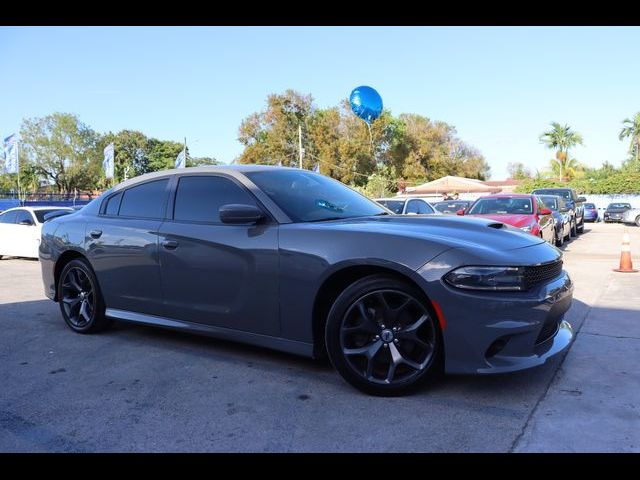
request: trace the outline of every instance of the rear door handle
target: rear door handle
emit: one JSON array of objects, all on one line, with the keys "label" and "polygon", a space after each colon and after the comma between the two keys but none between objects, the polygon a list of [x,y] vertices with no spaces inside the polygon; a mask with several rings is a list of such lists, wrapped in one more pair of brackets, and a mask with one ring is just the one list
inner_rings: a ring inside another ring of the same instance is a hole
[{"label": "rear door handle", "polygon": [[102,235],[102,231],[100,230],[93,230],[90,232],[90,236],[95,239],[97,239]]},{"label": "rear door handle", "polygon": [[162,242],[162,245],[165,249],[172,250],[176,249],[178,246],[178,241],[166,240]]}]

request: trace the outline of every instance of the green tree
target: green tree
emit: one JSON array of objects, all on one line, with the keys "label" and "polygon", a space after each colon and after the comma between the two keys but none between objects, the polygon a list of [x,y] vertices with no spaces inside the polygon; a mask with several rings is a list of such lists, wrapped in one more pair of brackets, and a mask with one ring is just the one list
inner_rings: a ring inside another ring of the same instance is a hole
[{"label": "green tree", "polygon": [[65,113],[56,113],[40,118],[24,119],[20,131],[22,142],[21,155],[25,156],[26,161],[33,169],[36,176],[44,178],[48,182],[54,184],[59,192],[70,192],[76,189],[84,190],[93,188],[99,178],[100,170],[99,135],[88,126],[80,121],[76,115]]},{"label": "green tree", "polygon": [[149,167],[148,147],[149,139],[142,132],[130,130],[123,130],[115,134],[110,132],[101,138],[101,145],[103,148],[110,143],[114,143],[114,173],[116,181],[121,181],[125,178],[131,178],[151,171]]},{"label": "green tree", "polygon": [[632,156],[635,152],[635,168],[640,169],[640,118],[640,111],[631,119],[627,118],[623,120],[623,126],[624,125],[619,134],[619,140],[622,141],[627,138],[630,138],[630,146],[629,151]]},{"label": "green tree", "polygon": [[187,156],[186,167],[212,166],[219,165],[222,163],[212,157],[193,157]]},{"label": "green tree", "polygon": [[562,164],[554,160],[550,160],[550,170],[552,174],[555,178],[561,178],[567,180],[571,180],[580,176],[584,172],[584,168],[575,158],[571,158]]},{"label": "green tree", "polygon": [[149,139],[147,144],[148,160],[148,167],[149,171],[156,171],[174,168],[176,158],[185,146],[181,143],[173,141],[165,141],[152,138]]},{"label": "green tree", "polygon": [[548,149],[556,149],[556,157],[553,161],[558,163],[559,180],[562,181],[569,162],[569,150],[577,145],[583,145],[583,140],[580,134],[572,130],[570,126],[566,125],[562,126],[557,122],[551,122],[551,129],[541,134],[539,138],[540,142],[546,145]]},{"label": "green tree", "polygon": [[509,162],[507,165],[507,171],[511,179],[519,180],[523,180],[532,177],[531,170],[527,167],[521,162]]}]

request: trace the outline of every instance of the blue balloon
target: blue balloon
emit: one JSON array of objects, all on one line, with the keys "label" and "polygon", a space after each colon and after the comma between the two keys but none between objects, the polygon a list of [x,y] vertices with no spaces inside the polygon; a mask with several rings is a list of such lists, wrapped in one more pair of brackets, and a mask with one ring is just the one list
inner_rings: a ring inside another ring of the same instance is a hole
[{"label": "blue balloon", "polygon": [[381,115],[383,108],[382,98],[376,90],[368,86],[359,86],[352,91],[349,99],[352,111],[360,118],[368,124],[370,124]]}]

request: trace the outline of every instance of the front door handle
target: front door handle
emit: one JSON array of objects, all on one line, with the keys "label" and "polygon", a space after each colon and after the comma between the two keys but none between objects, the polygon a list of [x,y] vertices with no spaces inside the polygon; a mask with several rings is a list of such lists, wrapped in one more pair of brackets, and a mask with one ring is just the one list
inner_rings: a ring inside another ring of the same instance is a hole
[{"label": "front door handle", "polygon": [[165,249],[172,250],[176,249],[178,246],[178,241],[166,240],[162,242],[162,245]]},{"label": "front door handle", "polygon": [[93,230],[90,232],[90,236],[95,239],[98,239],[102,234],[102,232],[103,231],[95,229],[97,230]]}]

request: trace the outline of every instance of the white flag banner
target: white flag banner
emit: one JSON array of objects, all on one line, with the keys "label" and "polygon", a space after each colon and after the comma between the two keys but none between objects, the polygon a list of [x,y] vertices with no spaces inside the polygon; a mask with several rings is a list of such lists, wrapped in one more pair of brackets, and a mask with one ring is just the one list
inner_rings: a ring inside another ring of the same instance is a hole
[{"label": "white flag banner", "polygon": [[320,173],[320,167],[319,163],[317,163],[314,168],[313,171],[317,173]]},{"label": "white flag banner", "polygon": [[110,143],[103,151],[104,154],[103,167],[105,173],[105,177],[108,179],[114,178],[114,144]]},{"label": "white flag banner", "polygon": [[18,148],[17,137],[15,133],[4,139],[3,145],[4,151],[4,166],[6,173],[19,173]]},{"label": "white flag banner", "polygon": [[185,150],[183,149],[178,155],[175,162],[175,168],[185,168],[186,164],[186,159]]}]

